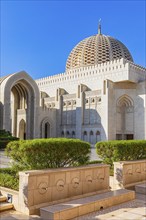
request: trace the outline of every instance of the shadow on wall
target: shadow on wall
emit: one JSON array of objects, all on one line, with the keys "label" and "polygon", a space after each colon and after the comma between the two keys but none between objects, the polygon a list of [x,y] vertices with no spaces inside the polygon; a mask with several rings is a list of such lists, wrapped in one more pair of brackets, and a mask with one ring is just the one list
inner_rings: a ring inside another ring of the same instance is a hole
[{"label": "shadow on wall", "polygon": [[[137,96],[136,99],[136,103],[134,107],[134,118],[136,119],[134,125],[135,123],[134,132],[135,130],[134,139],[145,139],[146,137],[145,131],[146,127],[145,129],[146,123],[146,108],[144,106],[144,99],[139,96]],[[142,96],[146,95],[142,93],[138,95],[144,95]]]},{"label": "shadow on wall", "polygon": [[3,129],[3,105],[1,101],[0,104],[0,129]]},{"label": "shadow on wall", "polygon": [[58,135],[59,137],[76,138],[76,127],[77,127],[76,123],[79,124],[79,128],[81,125],[81,139],[88,142],[92,144],[94,144],[99,141],[100,141],[104,138],[106,141],[106,135],[103,127],[101,123],[101,117],[97,111],[96,109],[86,109],[78,108],[78,112],[82,113],[81,114],[81,117],[78,116],[76,110],[66,110],[62,111],[60,122],[60,126],[58,121],[58,125],[60,128],[60,132]]}]

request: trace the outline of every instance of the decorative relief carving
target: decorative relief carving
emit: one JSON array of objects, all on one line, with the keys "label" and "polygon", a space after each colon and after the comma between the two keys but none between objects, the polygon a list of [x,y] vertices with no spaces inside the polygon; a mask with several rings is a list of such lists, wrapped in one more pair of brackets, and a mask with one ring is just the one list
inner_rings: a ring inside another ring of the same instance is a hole
[{"label": "decorative relief carving", "polygon": [[141,173],[141,172],[140,168],[136,168],[135,171],[137,173]]},{"label": "decorative relief carving", "polygon": [[87,176],[86,177],[86,182],[90,184],[91,184],[93,180],[92,181],[92,177],[93,176],[89,175]]},{"label": "decorative relief carving", "polygon": [[71,182],[73,187],[74,188],[78,188],[79,186],[79,178],[75,177],[76,178],[73,178]]},{"label": "decorative relief carving", "polygon": [[97,178],[100,183],[104,181],[105,178],[103,174],[101,173],[100,172],[97,176]]},{"label": "decorative relief carving", "polygon": [[45,194],[46,193],[48,188],[48,184],[46,182],[42,182],[40,183],[38,188],[40,188],[38,190],[40,194]]},{"label": "decorative relief carving", "polygon": [[126,174],[133,175],[133,173],[132,169],[127,169]]},{"label": "decorative relief carving", "polygon": [[59,191],[63,191],[64,190],[64,186],[65,184],[64,180],[60,179],[61,180],[58,180],[56,185],[57,187],[58,192]]}]

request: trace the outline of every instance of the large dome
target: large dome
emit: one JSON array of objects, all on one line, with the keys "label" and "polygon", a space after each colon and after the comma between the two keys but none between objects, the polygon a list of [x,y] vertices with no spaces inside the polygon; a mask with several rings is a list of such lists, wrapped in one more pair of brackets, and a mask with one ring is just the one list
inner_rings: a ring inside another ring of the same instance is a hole
[{"label": "large dome", "polygon": [[90,65],[94,65],[99,64],[117,59],[124,58],[128,60],[133,62],[133,59],[130,53],[124,44],[120,42],[120,41],[109,36],[106,36],[102,34],[96,34],[98,35],[91,36],[83,40],[76,45],[71,52],[67,60],[66,65],[66,70],[73,69],[73,68],[82,67]]}]

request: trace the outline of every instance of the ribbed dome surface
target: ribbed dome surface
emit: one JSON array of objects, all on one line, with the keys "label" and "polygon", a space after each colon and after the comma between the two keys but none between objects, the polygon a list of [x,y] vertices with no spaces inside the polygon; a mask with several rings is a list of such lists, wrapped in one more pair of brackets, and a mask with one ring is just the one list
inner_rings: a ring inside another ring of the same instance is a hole
[{"label": "ribbed dome surface", "polygon": [[73,68],[82,67],[90,65],[94,65],[99,64],[117,59],[124,58],[128,60],[133,62],[133,59],[130,53],[124,44],[117,40],[109,36],[106,36],[101,34],[97,34],[97,35],[92,36],[85,39],[80,42],[74,47],[69,56],[66,63],[66,70],[73,69]]}]

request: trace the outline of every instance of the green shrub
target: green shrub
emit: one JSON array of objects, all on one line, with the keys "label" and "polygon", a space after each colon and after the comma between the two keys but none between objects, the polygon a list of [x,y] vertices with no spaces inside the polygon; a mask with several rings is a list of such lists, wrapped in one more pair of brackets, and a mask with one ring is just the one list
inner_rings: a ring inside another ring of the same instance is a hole
[{"label": "green shrub", "polygon": [[9,131],[1,130],[0,131],[0,149],[7,147],[6,146],[10,141],[19,140],[19,138],[13,137]]},{"label": "green shrub", "polygon": [[122,140],[120,141],[112,141],[98,142],[96,145],[96,151],[99,156],[103,159],[103,162],[108,164],[113,165],[113,162],[120,161],[133,160],[146,159],[146,140]]},{"label": "green shrub", "polygon": [[90,144],[86,142],[77,139],[57,138],[50,138],[48,139],[43,139],[25,140],[11,142],[7,145],[6,150],[6,154],[14,160],[18,166],[23,168],[24,169],[38,169],[53,168],[62,167],[75,166],[82,165],[87,163],[89,159],[90,149]]},{"label": "green shrub", "polygon": [[86,163],[87,165],[90,164],[101,164],[102,162],[102,160],[93,160],[89,161]]},{"label": "green shrub", "polygon": [[19,179],[18,172],[17,172],[10,168],[0,168],[0,186],[1,186],[9,188],[16,190],[20,189],[19,188]]}]

